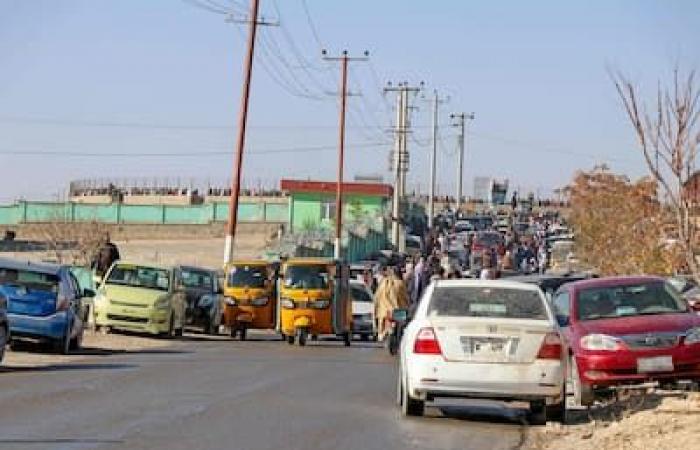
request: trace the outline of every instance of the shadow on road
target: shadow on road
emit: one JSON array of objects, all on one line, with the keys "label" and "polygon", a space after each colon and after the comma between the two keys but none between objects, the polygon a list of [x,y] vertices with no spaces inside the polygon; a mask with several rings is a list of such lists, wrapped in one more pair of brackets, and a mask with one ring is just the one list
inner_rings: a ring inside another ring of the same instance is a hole
[{"label": "shadow on road", "polygon": [[54,439],[0,439],[0,445],[7,444],[13,444],[39,445],[62,444],[91,444],[96,445],[119,444],[123,444],[126,442],[122,440],[92,439],[88,438],[56,438]]},{"label": "shadow on road", "polygon": [[456,420],[485,422],[503,424],[510,424],[519,426],[527,424],[527,415],[525,410],[506,407],[499,405],[470,405],[466,406],[460,405],[433,405],[433,407],[439,411],[441,415],[439,417]]},{"label": "shadow on road", "polygon": [[102,356],[125,355],[137,355],[141,354],[152,355],[165,355],[188,354],[195,353],[192,351],[180,350],[163,348],[143,349],[107,349],[95,347],[84,347],[79,350],[70,353],[71,355],[88,356]]},{"label": "shadow on road", "polygon": [[67,364],[55,364],[32,366],[0,366],[0,373],[17,373],[42,372],[80,371],[91,370],[122,370],[135,368],[139,366],[132,364],[107,364],[85,363],[69,363]]}]

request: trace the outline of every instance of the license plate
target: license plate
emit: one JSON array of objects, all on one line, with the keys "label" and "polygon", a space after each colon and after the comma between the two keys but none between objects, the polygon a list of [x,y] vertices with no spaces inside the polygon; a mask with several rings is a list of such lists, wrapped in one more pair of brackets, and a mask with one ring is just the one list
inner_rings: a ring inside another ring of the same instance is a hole
[{"label": "license plate", "polygon": [[507,352],[508,341],[503,338],[477,337],[461,336],[460,340],[462,347],[464,353],[473,355],[474,356],[485,356],[497,354],[499,355]]},{"label": "license plate", "polygon": [[637,370],[639,373],[660,372],[669,372],[674,370],[673,360],[671,356],[657,356],[659,357],[639,358],[637,360]]}]

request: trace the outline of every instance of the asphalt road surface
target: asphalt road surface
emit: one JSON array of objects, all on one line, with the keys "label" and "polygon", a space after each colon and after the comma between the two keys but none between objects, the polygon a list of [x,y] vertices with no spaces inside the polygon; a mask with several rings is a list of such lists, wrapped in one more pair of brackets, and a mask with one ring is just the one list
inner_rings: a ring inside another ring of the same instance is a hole
[{"label": "asphalt road surface", "polygon": [[167,348],[115,353],[88,350],[86,357],[61,363],[61,358],[44,368],[0,368],[0,449],[216,449],[269,450],[478,449],[517,449],[526,433],[523,411],[496,405],[454,405],[428,408],[425,418],[403,419],[395,404],[395,360],[375,344],[355,342],[350,349],[335,341],[311,342],[303,349],[264,336],[255,341],[211,340],[194,334]]}]

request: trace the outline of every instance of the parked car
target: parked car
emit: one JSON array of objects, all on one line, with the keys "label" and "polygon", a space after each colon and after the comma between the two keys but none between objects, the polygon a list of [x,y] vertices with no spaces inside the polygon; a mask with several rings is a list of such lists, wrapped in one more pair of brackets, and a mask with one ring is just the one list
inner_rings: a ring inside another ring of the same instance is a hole
[{"label": "parked car", "polygon": [[560,287],[566,283],[588,279],[593,277],[593,274],[583,273],[566,273],[562,274],[543,274],[521,275],[510,277],[507,280],[512,281],[535,284],[542,290],[548,300],[550,300]]},{"label": "parked car", "polygon": [[9,329],[9,325],[7,315],[7,298],[2,294],[0,294],[0,364],[4,358],[5,350],[10,338]]},{"label": "parked car", "polygon": [[95,298],[95,323],[98,328],[109,329],[117,329],[163,335],[171,337],[182,335],[185,323],[185,306],[184,295],[177,295],[172,269],[165,267],[117,261],[107,272]]},{"label": "parked car", "polygon": [[700,382],[700,318],[664,279],[650,276],[634,277],[612,277],[579,281],[562,286],[553,299],[553,306],[557,320],[561,328],[567,359],[568,395],[573,397],[576,404],[590,405],[597,399],[609,396],[615,388],[632,387],[648,382],[674,383],[682,381]]},{"label": "parked car", "polygon": [[367,286],[363,282],[355,280],[351,280],[349,284],[351,300],[352,300],[352,312],[353,316],[352,325],[352,331],[354,335],[359,335],[362,340],[367,340],[376,338],[373,295]]},{"label": "parked car", "polygon": [[439,280],[429,286],[404,334],[401,345],[398,384],[398,400],[404,415],[423,415],[425,403],[440,397],[493,399],[503,401],[529,401],[531,423],[545,422],[548,406],[552,413],[563,409],[563,365],[560,339],[554,317],[543,294],[536,285],[497,280]]},{"label": "parked car", "polygon": [[70,269],[72,273],[75,277],[81,290],[86,291],[92,294],[92,296],[82,298],[83,320],[86,327],[90,327],[94,326],[94,294],[97,290],[97,286],[95,280],[92,269],[82,266],[71,266]]},{"label": "parked car", "polygon": [[205,334],[217,334],[222,321],[222,313],[223,291],[219,283],[217,273],[208,269],[189,266],[178,266],[173,269],[177,295],[184,295],[186,304],[185,308],[185,325],[201,327]]},{"label": "parked car", "polygon": [[10,259],[0,259],[0,296],[7,300],[7,317],[11,339],[10,343],[22,339],[27,339],[50,342],[56,352],[65,354],[80,348],[82,342],[84,325],[83,318],[82,298],[92,296],[93,292],[81,290],[76,279],[68,266],[15,261]]}]

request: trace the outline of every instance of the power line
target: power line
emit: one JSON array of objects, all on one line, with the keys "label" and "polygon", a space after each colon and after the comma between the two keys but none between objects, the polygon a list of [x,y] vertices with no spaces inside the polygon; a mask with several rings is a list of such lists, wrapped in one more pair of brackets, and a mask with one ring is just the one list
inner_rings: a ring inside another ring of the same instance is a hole
[{"label": "power line", "polygon": [[[74,151],[54,150],[42,151],[32,150],[28,151],[12,150],[0,150],[0,154],[18,156],[59,156],[94,157],[189,157],[216,156],[230,156],[230,150],[224,151],[152,152],[139,153],[129,152],[90,152]],[[322,146],[293,147],[261,150],[248,152],[250,154],[265,155],[272,154],[318,152],[319,151],[336,150],[336,146],[326,145]],[[348,143],[350,147],[365,149],[386,146],[387,142],[366,142],[362,143]]]},{"label": "power line", "polygon": [[319,50],[323,48],[324,46],[317,28],[313,20],[306,0],[300,0],[309,26],[313,36],[318,46]]}]

